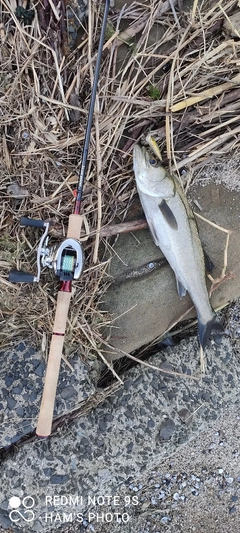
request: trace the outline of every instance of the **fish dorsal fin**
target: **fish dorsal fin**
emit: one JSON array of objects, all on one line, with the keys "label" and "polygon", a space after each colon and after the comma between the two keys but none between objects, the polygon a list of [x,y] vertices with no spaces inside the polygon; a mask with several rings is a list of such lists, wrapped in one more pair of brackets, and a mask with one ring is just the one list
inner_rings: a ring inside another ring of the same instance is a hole
[{"label": "fish dorsal fin", "polygon": [[175,230],[179,229],[178,228],[178,224],[176,219],[172,211],[165,200],[162,200],[159,205],[159,208],[166,221],[171,228]]},{"label": "fish dorsal fin", "polygon": [[186,296],[187,291],[180,281],[176,278],[177,288],[178,294],[180,299],[182,299],[182,297]]}]

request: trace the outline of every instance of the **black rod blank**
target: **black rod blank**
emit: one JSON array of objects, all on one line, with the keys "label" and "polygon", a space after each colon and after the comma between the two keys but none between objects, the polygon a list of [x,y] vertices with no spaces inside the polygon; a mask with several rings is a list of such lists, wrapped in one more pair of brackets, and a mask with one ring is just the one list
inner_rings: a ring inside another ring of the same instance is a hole
[{"label": "black rod blank", "polygon": [[74,214],[78,214],[80,213],[83,188],[86,171],[86,167],[89,147],[91,130],[93,118],[96,95],[100,69],[102,52],[103,47],[108,15],[110,4],[110,0],[106,0],[101,32],[96,63],[92,90],[90,102],[89,109],[86,132],[85,137],[81,163],[80,167],[78,185],[77,190],[77,194],[75,202]]}]

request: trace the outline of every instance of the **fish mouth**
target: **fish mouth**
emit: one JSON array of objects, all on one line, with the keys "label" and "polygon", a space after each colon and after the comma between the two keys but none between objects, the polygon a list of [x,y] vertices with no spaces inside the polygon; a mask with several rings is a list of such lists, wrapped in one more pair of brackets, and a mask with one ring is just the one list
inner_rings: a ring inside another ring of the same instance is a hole
[{"label": "fish mouth", "polygon": [[151,149],[153,153],[157,158],[158,161],[162,162],[162,156],[158,145],[155,139],[151,134],[147,135],[146,140],[148,142],[149,146]]},{"label": "fish mouth", "polygon": [[137,166],[142,169],[148,170],[154,166],[162,166],[162,159],[160,151],[158,145],[153,137],[148,136],[147,140],[150,146],[150,150],[145,147],[138,144],[135,145],[133,151],[133,158],[135,169]]},{"label": "fish mouth", "polygon": [[143,165],[146,169],[149,169],[150,167],[150,162],[149,164],[150,159],[150,155],[148,151],[144,146],[142,148],[140,145],[136,144],[134,147],[133,151],[133,155],[134,165],[138,166],[143,169]]}]

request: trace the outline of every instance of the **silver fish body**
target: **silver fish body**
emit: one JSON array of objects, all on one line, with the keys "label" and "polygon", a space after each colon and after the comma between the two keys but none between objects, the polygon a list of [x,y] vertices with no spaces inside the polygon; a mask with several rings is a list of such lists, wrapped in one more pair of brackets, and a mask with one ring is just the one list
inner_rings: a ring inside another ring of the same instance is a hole
[{"label": "silver fish body", "polygon": [[222,326],[216,320],[216,316],[210,304],[206,285],[204,256],[194,215],[188,203],[178,179],[169,175],[160,162],[143,147],[135,145],[133,153],[133,165],[138,193],[154,242],[161,250],[175,273],[178,292],[181,299],[188,292],[195,306],[198,318],[200,344],[204,348],[212,330],[222,332]]}]

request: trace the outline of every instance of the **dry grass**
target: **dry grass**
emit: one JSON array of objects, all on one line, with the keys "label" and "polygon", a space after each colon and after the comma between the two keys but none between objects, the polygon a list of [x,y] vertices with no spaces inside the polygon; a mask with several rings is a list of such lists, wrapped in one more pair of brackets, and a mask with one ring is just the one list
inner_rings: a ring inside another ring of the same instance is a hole
[{"label": "dry grass", "polygon": [[[110,26],[102,61],[95,115],[91,138],[88,169],[85,184],[82,211],[85,221],[84,245],[87,257],[85,272],[79,282],[75,283],[66,341],[66,352],[80,346],[81,355],[99,352],[102,325],[109,319],[99,308],[107,283],[103,280],[107,264],[101,262],[99,253],[100,229],[113,221],[123,223],[136,190],[132,172],[131,151],[133,143],[150,132],[158,139],[162,154],[172,168],[179,169],[183,166],[206,163],[214,154],[214,150],[228,151],[239,144],[240,122],[239,116],[240,94],[238,75],[240,58],[240,41],[223,32],[223,25],[236,7],[236,2],[223,0],[219,3],[202,3],[195,1],[192,13],[180,13],[174,0],[169,4],[153,0],[141,4],[134,2],[109,17]],[[77,49],[70,53],[66,46],[66,38],[61,40],[57,31],[58,22],[55,17],[44,30],[40,22],[39,5],[34,5],[35,17],[29,24],[17,20],[15,12],[18,3],[14,0],[0,0],[1,18],[0,34],[1,38],[0,58],[2,67],[0,76],[1,178],[1,261],[2,273],[0,278],[1,312],[0,346],[8,345],[13,340],[29,337],[46,351],[45,334],[50,335],[53,323],[55,299],[58,283],[51,271],[44,269],[39,285],[10,285],[7,280],[10,267],[36,272],[36,249],[39,238],[39,231],[19,227],[20,216],[25,215],[52,221],[51,240],[53,244],[59,243],[65,234],[69,215],[73,210],[74,199],[73,190],[77,180],[77,173],[84,137],[102,14],[101,4],[90,1],[89,6],[91,14],[86,31]],[[17,184],[22,188],[13,194],[11,186]]]}]

